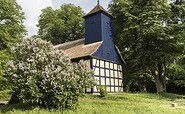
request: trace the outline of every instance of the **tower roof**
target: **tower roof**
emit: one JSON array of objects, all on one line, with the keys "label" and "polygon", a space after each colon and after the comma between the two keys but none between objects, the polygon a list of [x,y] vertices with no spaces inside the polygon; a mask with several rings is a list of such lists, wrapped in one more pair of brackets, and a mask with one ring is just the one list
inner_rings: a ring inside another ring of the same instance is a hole
[{"label": "tower roof", "polygon": [[114,18],[113,16],[100,5],[99,2],[98,2],[96,6],[88,13],[83,17],[85,17],[89,16],[98,12],[103,12],[110,16]]}]

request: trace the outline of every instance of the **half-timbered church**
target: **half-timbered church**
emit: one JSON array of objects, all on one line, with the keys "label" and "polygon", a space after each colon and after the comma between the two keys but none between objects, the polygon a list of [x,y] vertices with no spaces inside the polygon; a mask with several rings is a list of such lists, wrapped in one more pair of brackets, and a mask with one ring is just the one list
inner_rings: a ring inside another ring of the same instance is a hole
[{"label": "half-timbered church", "polygon": [[123,91],[123,69],[124,61],[118,49],[114,44],[113,37],[114,39],[113,32],[113,21],[114,17],[101,6],[98,1],[98,4],[87,14],[83,17],[85,21],[85,38],[69,42],[55,46],[59,49],[65,50],[64,51],[64,53],[68,55],[70,58],[72,62],[77,62],[82,59],[90,61],[90,66],[94,71],[95,73],[94,78],[98,81],[96,87],[90,88],[92,89],[87,89],[86,92],[94,93],[98,93],[97,86],[106,85],[107,87],[107,91],[110,92],[119,92]]}]

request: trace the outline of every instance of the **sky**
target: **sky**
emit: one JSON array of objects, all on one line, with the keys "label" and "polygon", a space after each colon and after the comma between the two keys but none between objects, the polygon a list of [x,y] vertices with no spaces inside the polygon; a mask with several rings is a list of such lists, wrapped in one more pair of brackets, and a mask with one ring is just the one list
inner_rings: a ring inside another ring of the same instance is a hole
[{"label": "sky", "polygon": [[[22,7],[22,11],[25,13],[26,21],[25,19],[24,24],[28,32],[28,36],[32,36],[36,34],[37,34],[38,28],[36,26],[38,23],[38,18],[41,13],[41,10],[49,6],[50,6],[54,9],[59,9],[62,4],[72,3],[73,4],[76,6],[80,6],[85,13],[87,13],[97,4],[97,0],[17,0],[17,3]],[[111,0],[100,0],[100,5],[101,5],[106,9],[108,8],[108,4],[109,4]]]}]

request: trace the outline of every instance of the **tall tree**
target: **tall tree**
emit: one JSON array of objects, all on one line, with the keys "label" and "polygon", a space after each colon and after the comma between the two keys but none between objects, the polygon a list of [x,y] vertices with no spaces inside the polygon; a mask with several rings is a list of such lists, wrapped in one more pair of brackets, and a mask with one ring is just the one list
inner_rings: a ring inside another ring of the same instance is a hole
[{"label": "tall tree", "polygon": [[5,83],[5,78],[1,77],[4,75],[4,66],[6,63],[9,57],[8,51],[7,50],[19,40],[19,38],[23,37],[26,33],[25,27],[23,25],[24,15],[22,11],[21,12],[21,7],[17,4],[15,0],[0,0],[0,88],[1,86],[0,91],[5,86],[4,81]]},{"label": "tall tree", "polygon": [[11,44],[16,42],[18,39],[24,35],[25,35],[25,27],[23,25],[24,15],[21,8],[16,2],[15,0],[0,0],[0,50],[7,49]]},{"label": "tall tree", "polygon": [[42,10],[42,13],[39,18],[38,25],[39,29],[38,33],[42,39],[44,39],[50,41],[54,44],[58,44],[78,39],[83,38],[84,32],[84,27],[82,15],[83,17],[84,13],[80,7],[77,7],[72,4],[64,4],[59,8],[61,9],[54,10],[50,7],[48,7]]},{"label": "tall tree", "polygon": [[[175,28],[173,32],[174,33],[174,37],[182,38],[183,41],[185,38],[185,0],[172,0],[171,4],[170,2],[172,13],[172,17],[171,15],[172,22],[171,22],[175,27],[173,28]],[[184,66],[185,62],[185,54],[183,51],[182,55],[181,55],[174,60],[174,64],[173,62],[172,64],[168,66],[169,71],[168,76],[169,82],[175,84],[175,85],[185,87],[185,64]]]},{"label": "tall tree", "polygon": [[178,31],[180,35],[183,32],[176,25],[180,23],[174,24],[171,18],[173,13],[171,11],[171,7],[166,0],[113,0],[110,6],[110,10],[115,17],[116,17],[115,22],[115,34],[116,36],[115,41],[124,54],[126,60],[129,65],[127,68],[131,75],[141,71],[150,74],[154,78],[156,87],[158,93],[166,91],[166,75],[167,71],[166,69],[167,65],[173,61],[178,55],[182,54],[184,41],[182,37],[183,36],[177,37],[173,31]]}]

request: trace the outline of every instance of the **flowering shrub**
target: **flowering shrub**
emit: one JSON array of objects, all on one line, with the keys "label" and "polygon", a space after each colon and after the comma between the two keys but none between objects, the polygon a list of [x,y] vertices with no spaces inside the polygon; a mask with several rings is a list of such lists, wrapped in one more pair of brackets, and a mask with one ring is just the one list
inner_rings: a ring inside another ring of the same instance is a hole
[{"label": "flowering shrub", "polygon": [[97,87],[100,92],[100,97],[106,97],[108,93],[107,90],[107,86],[105,86],[101,85]]},{"label": "flowering shrub", "polygon": [[6,73],[8,74],[10,81],[12,85],[12,89],[18,98],[20,102],[25,103],[29,103],[40,106],[46,108],[54,108],[69,109],[77,107],[79,97],[85,94],[84,90],[87,87],[93,86],[94,82],[93,77],[92,79],[93,74],[92,70],[87,66],[86,62],[81,61],[81,62],[74,64],[70,63],[70,60],[65,56],[63,52],[54,48],[51,43],[41,40],[42,39],[25,38],[13,49],[14,59],[9,61],[7,64]]}]

